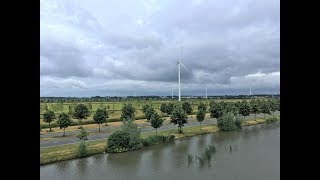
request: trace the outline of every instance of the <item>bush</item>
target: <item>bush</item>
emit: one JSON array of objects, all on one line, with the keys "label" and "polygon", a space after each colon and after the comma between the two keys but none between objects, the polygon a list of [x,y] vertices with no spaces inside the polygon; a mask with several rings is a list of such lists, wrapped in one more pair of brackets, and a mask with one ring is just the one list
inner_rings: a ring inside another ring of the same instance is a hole
[{"label": "bush", "polygon": [[276,116],[270,116],[272,117],[268,117],[266,120],[266,123],[270,123],[275,122],[279,120],[280,120],[280,118]]},{"label": "bush", "polygon": [[79,158],[84,157],[88,155],[88,151],[86,146],[84,142],[81,142],[77,150],[76,156]]},{"label": "bush", "polygon": [[155,145],[156,144],[169,142],[173,141],[175,137],[174,135],[154,135],[150,136],[146,137],[148,138],[142,139],[142,145],[145,146]]},{"label": "bush", "polygon": [[231,131],[236,129],[237,127],[235,123],[235,117],[233,113],[229,112],[225,113],[222,117],[218,118],[217,123],[218,127],[223,131]]},{"label": "bush", "polygon": [[130,137],[130,133],[122,130],[116,130],[115,132],[110,135],[107,141],[108,146],[106,151],[110,153],[121,152],[123,152],[129,150]]},{"label": "bush", "polygon": [[140,130],[138,130],[137,125],[132,120],[128,120],[122,125],[121,130],[116,131],[110,135],[107,141],[107,146],[108,144],[106,151],[110,153],[115,153],[139,149],[141,148]]}]

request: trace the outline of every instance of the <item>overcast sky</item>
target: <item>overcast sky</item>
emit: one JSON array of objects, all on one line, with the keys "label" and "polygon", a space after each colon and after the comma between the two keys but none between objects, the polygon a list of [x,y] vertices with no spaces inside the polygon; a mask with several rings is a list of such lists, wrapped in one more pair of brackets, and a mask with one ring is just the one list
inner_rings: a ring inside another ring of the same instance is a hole
[{"label": "overcast sky", "polygon": [[279,93],[280,87],[280,4],[279,0],[161,0],[130,0],[124,1],[114,0],[41,0],[40,13],[40,96],[85,96],[134,95],[134,90],[137,95],[171,95],[172,91],[177,95],[178,77],[176,61],[180,58],[182,44],[182,61],[190,72],[181,69],[181,95],[205,95],[205,87],[208,87],[208,95],[243,94],[249,94],[250,81],[252,85],[252,93]]}]

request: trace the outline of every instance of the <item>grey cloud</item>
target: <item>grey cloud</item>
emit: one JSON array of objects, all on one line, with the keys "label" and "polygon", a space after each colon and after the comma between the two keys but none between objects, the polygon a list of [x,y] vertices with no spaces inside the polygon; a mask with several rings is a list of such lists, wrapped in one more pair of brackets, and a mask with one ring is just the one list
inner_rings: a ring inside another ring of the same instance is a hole
[{"label": "grey cloud", "polygon": [[48,76],[49,75],[59,77],[68,77],[73,76],[82,77],[86,77],[92,74],[91,70],[85,65],[85,60],[83,57],[83,53],[73,46],[69,46],[58,43],[46,43],[44,44],[40,44],[41,49],[40,50],[40,75]]},{"label": "grey cloud", "polygon": [[[138,87],[149,88],[152,92],[145,91],[145,93],[160,92],[169,92],[166,88],[162,90],[152,89],[151,85],[158,87],[176,86],[177,78],[177,71],[176,60],[180,58],[180,40],[183,46],[182,60],[191,72],[181,71],[181,80],[186,88],[190,84],[209,83],[216,91],[235,92],[244,92],[244,86],[238,86],[234,81],[242,82],[241,77],[259,72],[263,73],[280,72],[280,52],[279,1],[275,0],[252,1],[204,1],[198,2],[166,1],[156,2],[142,1],[120,4],[116,1],[105,2],[93,0],[89,2],[65,1],[59,1],[57,6],[43,2],[41,6],[41,76],[79,79],[84,78],[92,84],[99,84],[101,78],[105,81],[116,80],[123,83],[120,87],[125,89],[133,86],[139,82],[144,82]],[[275,89],[279,84],[266,83],[260,84],[262,93],[263,89]],[[95,86],[89,86],[86,92],[109,93],[108,89],[94,90]],[[267,76],[268,82],[274,80],[274,76]],[[136,83],[127,84],[128,80]],[[190,93],[198,91],[190,89]]]}]

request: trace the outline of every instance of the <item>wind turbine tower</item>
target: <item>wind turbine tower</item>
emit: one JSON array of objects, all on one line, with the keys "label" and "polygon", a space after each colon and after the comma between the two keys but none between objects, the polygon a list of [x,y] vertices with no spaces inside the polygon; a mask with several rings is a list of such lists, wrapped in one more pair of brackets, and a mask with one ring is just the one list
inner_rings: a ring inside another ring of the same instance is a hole
[{"label": "wind turbine tower", "polygon": [[189,72],[188,70],[181,61],[182,57],[182,45],[181,47],[181,55],[180,60],[177,60],[178,70],[178,86],[179,88],[178,93],[179,97],[178,101],[181,101],[181,97],[180,86],[180,65],[181,65]]},{"label": "wind turbine tower", "polygon": [[207,95],[207,86],[206,89],[206,100],[208,98]]},{"label": "wind turbine tower", "polygon": [[173,97],[173,87],[172,89],[172,99]]}]

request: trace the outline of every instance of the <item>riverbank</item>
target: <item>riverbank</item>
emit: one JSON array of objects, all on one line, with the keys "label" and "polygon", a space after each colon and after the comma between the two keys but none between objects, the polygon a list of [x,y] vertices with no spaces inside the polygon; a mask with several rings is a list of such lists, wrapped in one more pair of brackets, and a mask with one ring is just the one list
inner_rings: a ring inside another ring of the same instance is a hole
[{"label": "riverbank", "polygon": [[[79,144],[69,144],[71,145],[66,145],[47,148],[40,150],[40,165],[52,163],[60,161],[68,160],[77,158],[75,153]],[[180,139],[199,135],[213,133],[219,131],[219,128],[215,125],[202,125],[200,129],[200,126],[186,127],[183,128],[183,134],[178,133],[177,129],[166,130],[158,132],[158,135],[174,135],[176,139]],[[101,140],[91,141],[86,143],[88,147],[88,155],[104,153],[106,148],[106,138]],[[241,126],[247,126],[265,123],[265,119],[259,119],[246,121]],[[154,132],[149,132],[143,133],[141,135],[142,138],[157,134]]]}]

